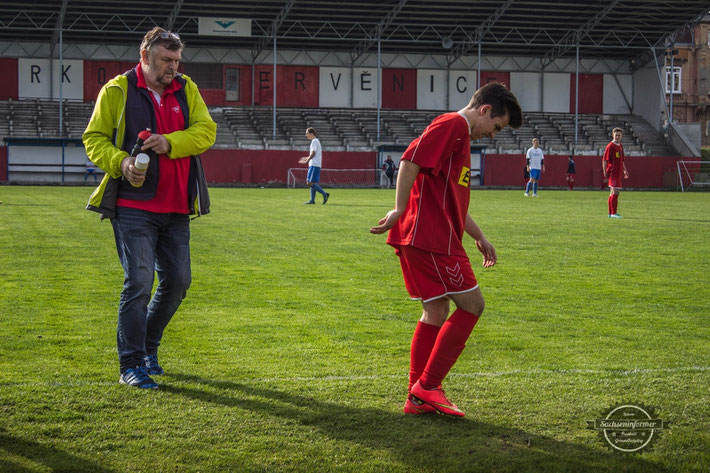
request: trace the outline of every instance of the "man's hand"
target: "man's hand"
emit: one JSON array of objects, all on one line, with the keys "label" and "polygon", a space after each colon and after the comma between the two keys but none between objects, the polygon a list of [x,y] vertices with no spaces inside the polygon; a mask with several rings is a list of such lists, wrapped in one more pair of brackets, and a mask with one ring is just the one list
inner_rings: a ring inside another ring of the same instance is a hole
[{"label": "man's hand", "polygon": [[629,178],[629,174],[627,170],[625,168],[624,171],[624,178],[627,179]]},{"label": "man's hand", "polygon": [[402,212],[395,209],[388,212],[384,218],[379,221],[377,226],[373,226],[370,230],[371,233],[376,234],[380,234],[385,232],[392,228],[396,222],[401,216]]},{"label": "man's hand", "polygon": [[139,186],[145,181],[145,177],[146,173],[137,169],[134,165],[136,158],[131,156],[126,156],[121,163],[121,169],[124,176],[128,182],[135,186]]},{"label": "man's hand", "polygon": [[163,135],[157,134],[153,134],[145,140],[144,144],[140,149],[144,151],[149,149],[153,150],[156,154],[160,155],[169,153],[171,149],[171,146],[167,139]]},{"label": "man's hand", "polygon": [[482,253],[483,257],[483,267],[487,268],[491,267],[497,263],[497,257],[495,249],[490,243],[487,239],[483,238],[476,241],[476,246],[478,250]]},{"label": "man's hand", "polygon": [[303,156],[305,157],[301,157],[298,162],[301,164],[305,164],[308,163],[309,159],[309,156]]}]

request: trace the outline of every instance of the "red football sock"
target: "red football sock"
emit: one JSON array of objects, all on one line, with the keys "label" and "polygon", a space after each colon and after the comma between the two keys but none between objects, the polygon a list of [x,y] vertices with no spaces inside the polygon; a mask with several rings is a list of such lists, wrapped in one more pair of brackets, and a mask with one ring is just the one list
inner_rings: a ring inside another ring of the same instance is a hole
[{"label": "red football sock", "polygon": [[425,389],[434,389],[439,386],[457,360],[464,348],[465,344],[478,320],[478,316],[458,308],[442,326],[431,354],[420,380],[421,386]]},{"label": "red football sock", "polygon": [[572,181],[570,181],[569,184],[570,190],[573,190],[574,186],[574,182]]},{"label": "red football sock", "polygon": [[614,194],[612,200],[612,204],[613,212],[611,213],[615,214],[617,213],[618,205],[618,194]]},{"label": "red football sock", "polygon": [[613,208],[613,195],[610,195],[608,199],[608,212],[610,215],[614,213]]},{"label": "red football sock", "polygon": [[425,323],[420,321],[417,325],[412,339],[410,357],[409,390],[421,376],[426,366],[435,343],[441,327]]}]

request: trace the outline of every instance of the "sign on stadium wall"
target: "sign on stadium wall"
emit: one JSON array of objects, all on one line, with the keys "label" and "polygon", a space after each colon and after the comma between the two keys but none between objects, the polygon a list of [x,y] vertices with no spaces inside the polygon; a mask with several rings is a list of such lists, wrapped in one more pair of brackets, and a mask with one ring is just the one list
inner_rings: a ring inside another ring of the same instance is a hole
[{"label": "sign on stadium wall", "polygon": [[60,82],[62,87],[61,95],[65,99],[82,100],[84,96],[83,85],[83,72],[84,60],[63,60],[60,67],[60,60],[44,59],[33,59],[19,58],[18,63],[18,99],[31,98],[58,99],[60,95]]},{"label": "sign on stadium wall", "polygon": [[198,22],[198,35],[213,36],[217,36],[244,37],[251,36],[251,19],[227,18],[199,17]]},{"label": "sign on stadium wall", "polygon": [[[5,80],[0,88],[0,97],[27,99],[59,99],[59,80],[62,80],[64,99],[90,101],[95,100],[102,86],[110,79],[136,65],[137,62],[80,60],[64,60],[60,71],[59,60],[22,58],[3,58],[4,74],[16,77],[17,81]],[[277,70],[277,106],[292,107],[376,108],[378,103],[378,68],[323,67],[291,65],[278,65]],[[410,69],[381,68],[382,107],[396,109],[456,110],[466,106],[477,87],[477,70]],[[563,73],[531,73],[491,71],[481,71],[481,85],[493,80],[502,82],[518,95],[525,111],[568,112],[573,94],[572,82],[575,74]],[[580,79],[580,96],[590,95],[596,97],[593,110],[581,100],[580,111],[584,113],[601,113],[598,109],[603,106],[603,113],[629,113],[618,104],[624,103],[622,94],[631,95],[633,79],[630,75],[619,75],[618,79],[624,87],[620,92],[615,80],[603,75],[585,75]],[[223,64],[223,89],[203,89],[203,96],[208,105],[252,105],[251,65]],[[254,105],[269,106],[273,104],[273,65],[257,65],[254,70]]]}]

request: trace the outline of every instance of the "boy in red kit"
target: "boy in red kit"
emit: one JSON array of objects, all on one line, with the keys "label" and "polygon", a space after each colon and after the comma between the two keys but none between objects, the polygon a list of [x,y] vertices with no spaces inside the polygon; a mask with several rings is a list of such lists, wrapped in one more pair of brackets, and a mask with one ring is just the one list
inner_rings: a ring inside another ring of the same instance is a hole
[{"label": "boy in red kit", "polygon": [[[404,407],[405,414],[421,414],[434,411],[455,416],[463,416],[464,412],[446,398],[441,383],[464,349],[467,340],[484,308],[484,301],[462,242],[464,231],[474,239],[478,250],[483,254],[483,267],[492,267],[497,259],[495,250],[468,213],[470,194],[470,141],[487,136],[492,138],[507,125],[517,129],[522,123],[522,112],[516,97],[501,84],[492,82],[479,89],[464,109],[439,116],[409,146],[401,160],[397,182],[395,207],[370,230],[374,235],[389,231],[387,243],[394,247],[400,260],[406,288],[412,298],[422,301],[423,313],[412,338],[408,397]],[[449,318],[449,300],[455,301],[456,309]]]},{"label": "boy in red kit", "polygon": [[623,132],[622,128],[614,128],[612,131],[613,141],[608,144],[605,150],[602,160],[602,169],[604,178],[608,180],[610,190],[610,194],[608,200],[608,217],[619,219],[624,218],[617,213],[619,192],[622,187],[622,177],[628,179],[629,175],[624,162],[624,152],[621,143]]}]

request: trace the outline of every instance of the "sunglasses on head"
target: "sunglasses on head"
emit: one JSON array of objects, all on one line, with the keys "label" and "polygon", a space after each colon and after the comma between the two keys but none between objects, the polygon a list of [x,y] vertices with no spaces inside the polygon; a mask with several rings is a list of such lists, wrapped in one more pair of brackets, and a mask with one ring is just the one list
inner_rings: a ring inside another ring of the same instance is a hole
[{"label": "sunglasses on head", "polygon": [[159,39],[168,40],[166,39],[171,39],[179,42],[180,40],[180,36],[176,33],[171,32],[167,31],[162,31],[164,32],[161,32],[153,38],[153,39],[149,44],[148,48],[149,47],[156,43]]}]

